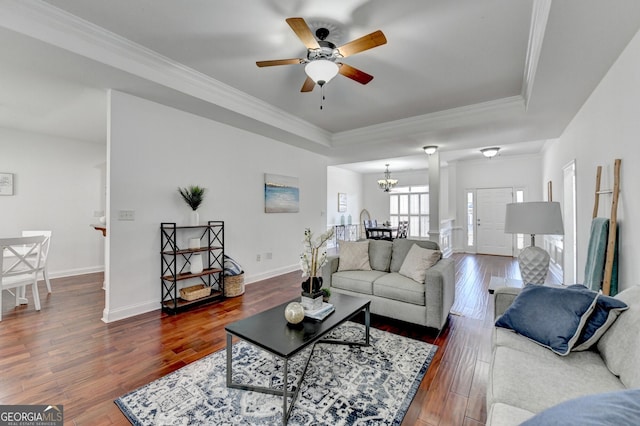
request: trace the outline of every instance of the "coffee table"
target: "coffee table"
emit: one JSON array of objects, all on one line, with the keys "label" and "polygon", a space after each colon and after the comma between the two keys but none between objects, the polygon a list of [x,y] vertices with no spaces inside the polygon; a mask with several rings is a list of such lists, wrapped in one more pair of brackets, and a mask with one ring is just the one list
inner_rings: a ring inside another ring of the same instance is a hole
[{"label": "coffee table", "polygon": [[[283,396],[283,411],[282,424],[286,425],[314,350],[315,343],[327,343],[369,346],[370,332],[370,299],[340,294],[333,294],[330,300],[336,310],[321,322],[305,318],[302,323],[295,325],[289,325],[284,316],[284,311],[287,304],[293,301],[299,301],[299,297],[290,301],[245,319],[229,324],[224,328],[227,334],[226,349],[227,375],[226,379],[227,387]],[[284,380],[283,389],[279,389],[234,383],[232,379],[232,335],[242,339],[282,359],[284,364],[283,374]],[[325,335],[363,310],[365,317],[365,342],[352,342],[322,339]],[[288,360],[309,345],[313,345],[301,375],[293,392],[288,392]],[[286,406],[288,397],[292,398],[289,407]]]}]

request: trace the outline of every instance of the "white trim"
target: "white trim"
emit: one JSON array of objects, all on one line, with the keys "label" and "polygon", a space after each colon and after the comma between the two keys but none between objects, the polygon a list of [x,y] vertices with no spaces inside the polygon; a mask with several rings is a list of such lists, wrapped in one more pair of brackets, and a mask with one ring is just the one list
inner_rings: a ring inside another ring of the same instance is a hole
[{"label": "white trim", "polygon": [[159,300],[155,301],[151,301],[140,304],[126,306],[109,312],[106,308],[103,310],[103,314],[102,321],[108,323],[124,319],[149,312],[162,309],[161,308]]},{"label": "white trim", "polygon": [[87,274],[103,272],[105,271],[104,265],[99,265],[97,266],[87,267],[71,269],[50,272],[49,275],[50,279],[62,278]]},{"label": "white trim", "polygon": [[[249,284],[264,280],[278,276],[288,273],[298,271],[300,270],[300,264],[295,264],[267,271],[258,274],[250,275],[245,275],[245,284]],[[300,284],[303,281],[301,275]]]},{"label": "white trim", "polygon": [[523,84],[521,93],[525,104],[525,109],[527,109],[530,100],[543,42],[551,5],[551,0],[534,0],[528,44],[523,80]]},{"label": "white trim", "polygon": [[455,127],[459,127],[476,123],[485,115],[507,114],[509,112],[524,112],[524,98],[519,95],[451,109],[374,125],[357,129],[337,133],[333,134],[333,146],[337,147],[356,144],[368,144],[386,141],[397,138],[399,134],[417,134]]},{"label": "white trim", "polygon": [[2,6],[0,16],[0,26],[64,49],[177,91],[213,104],[291,133],[313,142],[325,148],[331,146],[331,133],[269,104],[184,65],[170,59],[156,52],[47,3],[27,0],[4,0]]}]

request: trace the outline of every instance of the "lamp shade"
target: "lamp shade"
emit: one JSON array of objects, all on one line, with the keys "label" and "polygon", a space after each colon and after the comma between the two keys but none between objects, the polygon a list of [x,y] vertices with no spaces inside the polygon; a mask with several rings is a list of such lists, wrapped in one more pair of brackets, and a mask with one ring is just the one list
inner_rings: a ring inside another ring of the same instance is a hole
[{"label": "lamp shade", "polygon": [[560,206],[559,202],[525,202],[521,203],[511,203],[506,205],[505,230],[506,233],[520,234],[529,234],[533,235],[537,234],[560,235],[564,234],[563,224]]},{"label": "lamp shade", "polygon": [[305,67],[305,72],[316,84],[323,85],[327,83],[337,75],[339,70],[338,65],[334,62],[329,60],[323,59],[320,59],[309,62]]}]

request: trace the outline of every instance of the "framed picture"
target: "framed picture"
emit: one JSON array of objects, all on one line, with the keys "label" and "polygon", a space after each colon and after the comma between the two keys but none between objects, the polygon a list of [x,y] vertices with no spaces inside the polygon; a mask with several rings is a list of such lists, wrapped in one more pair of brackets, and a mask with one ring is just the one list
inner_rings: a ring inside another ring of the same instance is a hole
[{"label": "framed picture", "polygon": [[292,213],[299,212],[299,186],[297,177],[292,177],[265,173],[264,178],[265,213]]},{"label": "framed picture", "polygon": [[13,174],[11,173],[0,173],[0,195],[12,195],[14,194],[13,185]]},{"label": "framed picture", "polygon": [[345,193],[338,193],[338,212],[346,212],[347,208],[347,194]]}]

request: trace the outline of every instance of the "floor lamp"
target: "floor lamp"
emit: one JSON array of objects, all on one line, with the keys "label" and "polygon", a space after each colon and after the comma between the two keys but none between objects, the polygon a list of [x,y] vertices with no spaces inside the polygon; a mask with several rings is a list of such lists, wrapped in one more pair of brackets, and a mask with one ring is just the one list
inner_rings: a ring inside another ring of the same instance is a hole
[{"label": "floor lamp", "polygon": [[523,249],[518,256],[518,261],[522,278],[524,283],[544,284],[548,273],[550,257],[546,250],[535,246],[535,234],[560,235],[564,234],[563,224],[560,206],[559,202],[524,202],[522,203],[511,203],[506,205],[505,232],[513,234],[531,234],[531,245]]}]

